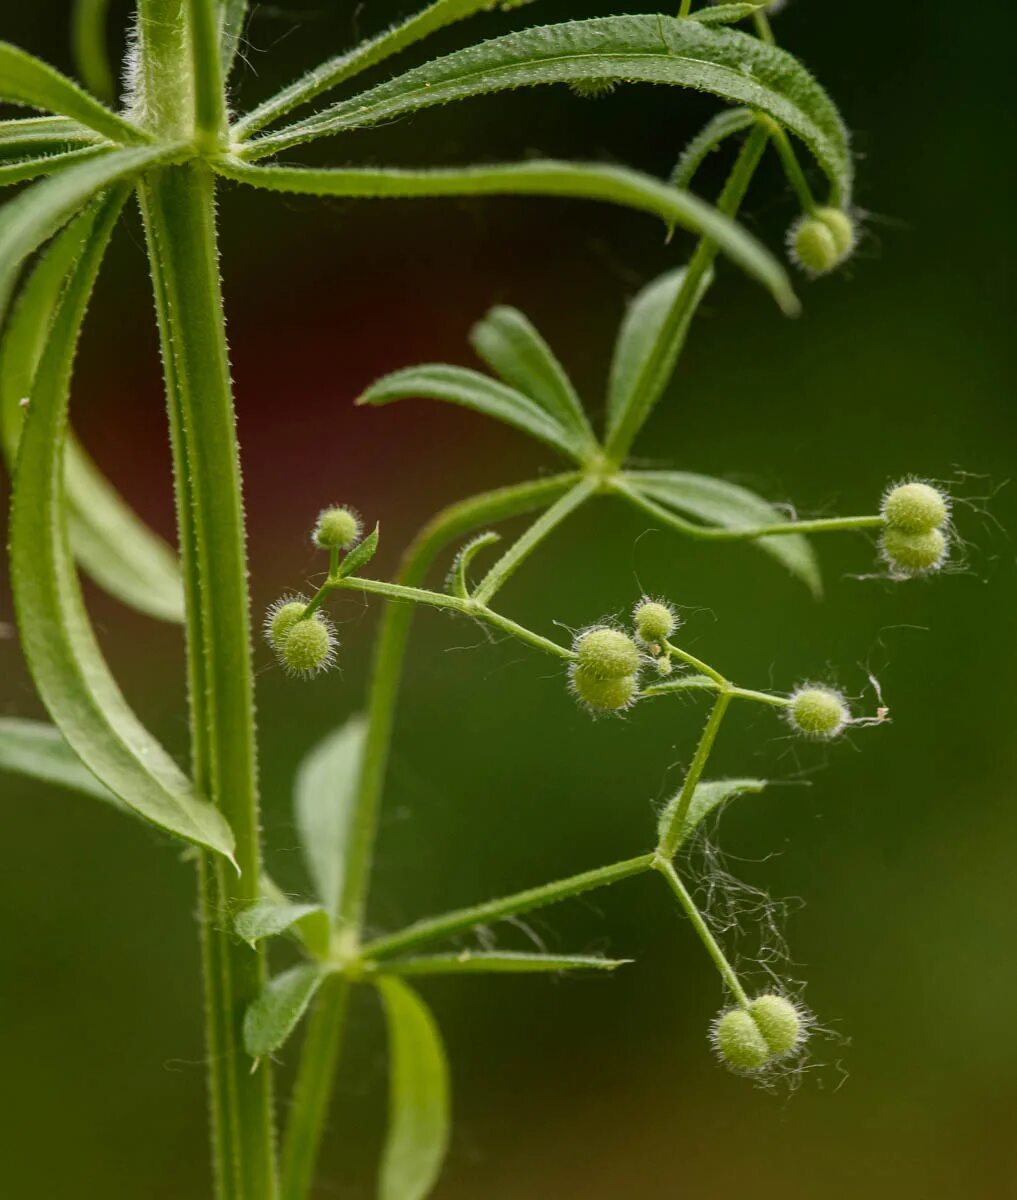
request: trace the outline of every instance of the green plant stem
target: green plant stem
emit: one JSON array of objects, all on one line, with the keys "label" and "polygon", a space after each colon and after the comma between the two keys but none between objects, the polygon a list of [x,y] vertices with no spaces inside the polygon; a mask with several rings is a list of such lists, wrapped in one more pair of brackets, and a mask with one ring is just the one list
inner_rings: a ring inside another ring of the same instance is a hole
[{"label": "green plant stem", "polygon": [[558,902],[594,889],[606,886],[654,868],[655,854],[646,854],[480,904],[416,922],[403,930],[371,941],[362,947],[362,958],[371,960],[412,949],[432,941]]},{"label": "green plant stem", "polygon": [[738,1004],[745,1009],[749,1006],[749,999],[734,969],[726,957],[671,862],[666,858],[657,857],[653,861],[653,868],[662,875],[675,895],[708,953]]},{"label": "green plant stem", "polygon": [[533,551],[563,522],[593,495],[600,485],[599,479],[585,477],[537,519],[491,568],[474,591],[473,599],[479,604],[486,606],[503,585]]},{"label": "green plant stem", "polygon": [[687,520],[673,513],[662,505],[644,496],[622,475],[614,475],[606,482],[610,489],[638,508],[675,530],[696,539],[723,541],[750,540],[762,537],[853,531],[882,528],[885,522],[881,515],[874,515],[822,518],[734,528],[704,526]]},{"label": "green plant stem", "polygon": [[776,44],[768,16],[764,7],[760,7],[753,15],[753,19],[757,34],[761,40],[771,45]]},{"label": "green plant stem", "polygon": [[[659,394],[665,383],[661,373],[673,370],[672,341],[679,331],[687,328],[703,290],[703,282],[719,252],[718,243],[707,235],[700,238],[669,315],[665,329],[657,339],[655,349],[641,370],[639,385]],[[717,203],[717,210],[726,217],[735,217],[767,143],[767,132],[758,126],[750,132],[741,149]],[[642,406],[632,405],[612,432],[604,447],[607,459],[613,466],[620,466],[629,451],[645,417]]]},{"label": "green plant stem", "polygon": [[[347,939],[354,950],[362,926],[376,829],[406,648],[414,609],[408,604],[390,603],[384,612],[376,646],[368,706],[366,739],[356,789],[340,914]],[[331,1086],[315,1086],[314,1079],[333,1079],[341,1041],[344,1001],[334,992],[321,989],[311,1023],[336,1030],[330,1042],[302,1047],[294,1101],[287,1123],[283,1151],[284,1200],[303,1200],[309,1191],[331,1097]],[[422,583],[439,553],[452,542],[486,525],[537,510],[554,502],[579,480],[578,473],[568,473],[539,481],[498,489],[452,505],[437,515],[418,535],[407,552],[397,577],[400,583],[409,587]]]},{"label": "green plant stem", "polygon": [[267,1064],[254,1074],[243,1048],[241,1025],[244,1010],[262,991],[265,978],[264,953],[240,942],[229,932],[231,913],[256,901],[261,868],[245,539],[238,456],[216,248],[213,177],[201,164],[153,171],[142,184],[141,196],[162,346],[173,451],[182,565],[185,583],[194,784],[222,809],[235,834],[239,878],[226,863],[203,856],[200,868],[209,1070],[217,1193],[221,1200],[272,1200],[276,1197],[271,1069]]},{"label": "green plant stem", "polygon": [[667,829],[662,834],[658,847],[658,856],[668,861],[673,858],[680,840],[682,827],[694,794],[704,770],[731,699],[730,691],[725,690],[719,692],[696,749],[693,759],[687,772]]},{"label": "green plant stem", "polygon": [[756,117],[767,131],[778,153],[788,180],[797,194],[803,212],[810,215],[814,213],[817,206],[812,192],[787,133],[780,124],[763,114]]},{"label": "green plant stem", "polygon": [[693,655],[665,640],[664,647],[671,655],[686,663],[710,678],[718,687],[725,689],[730,686],[728,681],[723,675],[707,664]]},{"label": "green plant stem", "polygon": [[102,101],[112,101],[114,97],[114,79],[110,67],[106,44],[106,24],[110,0],[76,0],[72,18],[72,42],[75,62],[79,73],[86,86]]},{"label": "green plant stem", "polygon": [[209,152],[217,150],[223,141],[227,124],[221,53],[221,15],[218,0],[187,0],[189,20],[194,100],[194,132],[199,149]]}]

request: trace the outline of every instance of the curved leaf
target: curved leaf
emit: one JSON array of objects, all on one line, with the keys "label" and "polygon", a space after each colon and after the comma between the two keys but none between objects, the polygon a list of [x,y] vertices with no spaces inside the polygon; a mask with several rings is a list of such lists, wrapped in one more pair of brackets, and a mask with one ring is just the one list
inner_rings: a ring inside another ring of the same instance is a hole
[{"label": "curved leaf", "polygon": [[330,937],[330,924],[327,913],[320,905],[274,900],[262,898],[238,914],[234,922],[234,930],[239,937],[253,947],[260,941],[300,927],[301,939],[319,957],[327,956]]},{"label": "curved leaf", "polygon": [[384,962],[384,972],[402,975],[501,973],[553,973],[574,970],[588,970],[611,971],[634,960],[617,960],[587,955],[557,955],[530,953],[462,951],[462,952],[418,957],[410,959],[392,959]]},{"label": "curved leaf", "polygon": [[[108,592],[143,612],[160,619],[177,622],[183,620],[183,591],[178,561],[170,547],[147,528],[102,475],[80,445],[71,436],[66,451],[66,492],[72,549],[81,566]],[[22,402],[31,395],[34,377],[66,280],[82,252],[94,219],[94,211],[84,214],[64,230],[45,251],[22,290],[5,331],[0,360],[0,439],[9,468],[13,469],[24,413]]]},{"label": "curved leaf", "polygon": [[0,770],[58,786],[97,798],[123,811],[129,810],[86,768],[55,726],[44,722],[15,718],[0,718]]},{"label": "curved leaf", "polygon": [[543,84],[617,80],[675,85],[711,92],[726,101],[764,112],[797,135],[809,148],[830,180],[834,203],[846,204],[850,197],[853,170],[846,129],[828,95],[792,55],[751,35],[726,28],[710,28],[698,21],[651,15],[609,17],[535,28],[498,38],[443,57],[251,143],[251,156],[273,153],[299,142],[388,121],[423,108],[503,90]]},{"label": "curved leaf", "polygon": [[448,577],[447,590],[461,599],[470,599],[470,590],[468,573],[471,562],[481,550],[496,543],[501,540],[501,535],[494,531],[484,531],[475,536],[460,549],[454,560]]},{"label": "curved leaf", "polygon": [[448,1145],[450,1129],[449,1071],[440,1034],[431,1012],[415,992],[395,977],[384,977],[376,981],[387,1019],[390,1047],[390,1093],[389,1126],[383,1155],[378,1200],[422,1200],[429,1195],[439,1175]]},{"label": "curved leaf", "polygon": [[357,399],[357,404],[384,405],[400,399],[421,398],[440,400],[469,408],[510,425],[559,451],[568,458],[581,458],[582,445],[532,401],[514,389],[477,372],[463,368],[438,364],[425,365],[398,370],[374,383]]},{"label": "curved leaf", "polygon": [[667,384],[685,340],[692,318],[712,280],[712,272],[707,273],[686,310],[684,317],[669,344],[652,381],[648,385],[642,382],[644,373],[658,349],[658,343],[665,332],[677,297],[686,277],[685,268],[679,268],[662,276],[645,287],[630,304],[616,340],[609,378],[607,410],[607,437],[608,441],[627,417],[632,423],[633,436],[646,420]]},{"label": "curved leaf", "polygon": [[235,158],[213,160],[212,167],[226,177],[257,187],[306,194],[381,198],[484,195],[541,195],[593,199],[634,208],[660,216],[669,226],[678,225],[706,235],[745,272],[768,288],[785,312],[793,314],[800,310],[786,272],[772,254],[735,222],[698,198],[636,171],[619,168],[545,160],[526,163],[438,170],[360,169],[323,169],[250,166]]},{"label": "curved leaf", "polygon": [[[709,524],[733,531],[784,522],[788,518],[778,508],[748,489],[714,477],[675,471],[639,471],[626,473],[624,480],[643,496],[679,513],[690,515]],[[818,561],[808,541],[800,534],[754,537],[751,542],[780,562],[818,595],[823,589]]]},{"label": "curved leaf", "polygon": [[507,384],[535,401],[559,423],[587,443],[591,450],[596,449],[596,441],[579,399],[565,370],[539,332],[523,313],[512,307],[496,306],[470,331],[470,342],[478,356]]},{"label": "curved leaf", "polygon": [[362,718],[354,717],[322,739],[304,758],[299,768],[295,785],[295,812],[302,852],[318,899],[329,914],[337,914],[341,893],[350,822],[367,728]]},{"label": "curved leaf", "polygon": [[670,184],[679,188],[690,188],[693,177],[708,155],[716,149],[728,138],[752,126],[757,119],[751,110],[742,107],[723,110],[715,115],[693,139],[688,143],[671,173]]},{"label": "curved leaf", "polygon": [[293,1032],[328,972],[321,964],[300,964],[270,980],[261,995],[250,1006],[244,1015],[243,1032],[245,1049],[252,1058],[259,1059],[278,1050]]},{"label": "curved leaf", "polygon": [[0,42],[0,100],[21,104],[76,120],[113,141],[134,144],[151,142],[150,135],[111,111],[71,80],[37,58],[8,43]]},{"label": "curved leaf", "polygon": [[23,651],[41,697],[57,727],[89,770],[131,809],[160,828],[231,858],[233,837],[221,813],[199,795],[174,762],[142,726],[124,700],[103,659],[85,611],[69,552],[64,509],[64,455],[70,375],[82,321],[109,234],[127,194],[123,187],[103,205],[89,241],[70,280],[39,367],[34,394],[21,439],[13,493],[11,524],[12,582]]},{"label": "curved leaf", "polygon": [[[696,786],[675,845],[676,851],[689,838],[701,822],[712,812],[728,800],[744,794],[758,794],[766,788],[767,781],[748,778],[701,782]],[[662,811],[658,825],[658,831],[663,836],[670,828],[673,814],[681,795],[680,790]]]},{"label": "curved leaf", "polygon": [[702,8],[690,15],[690,19],[695,20],[706,26],[722,25],[740,22],[759,11],[767,9],[767,0],[755,3],[721,3]]}]

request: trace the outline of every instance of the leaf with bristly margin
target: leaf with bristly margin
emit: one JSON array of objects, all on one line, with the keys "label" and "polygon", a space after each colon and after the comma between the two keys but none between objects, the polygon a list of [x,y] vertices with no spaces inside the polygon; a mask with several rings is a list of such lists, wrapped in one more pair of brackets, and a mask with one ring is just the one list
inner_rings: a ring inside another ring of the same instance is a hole
[{"label": "leaf with bristly margin", "polygon": [[12,185],[42,176],[56,174],[63,170],[109,152],[100,146],[72,149],[65,152],[41,155],[23,158],[0,160],[0,187]]},{"label": "leaf with bristly margin", "polygon": [[[726,801],[745,794],[758,794],[766,788],[767,780],[750,779],[732,779],[702,782],[697,785],[681,826],[680,833],[675,849],[685,843],[704,819]],[[680,791],[669,802],[661,814],[658,826],[659,833],[663,836],[670,828],[680,796]]]},{"label": "leaf with bristly margin", "polygon": [[328,913],[337,915],[342,889],[346,855],[349,847],[350,825],[366,735],[366,725],[362,717],[353,717],[317,743],[300,764],[295,783],[295,815],[303,855],[317,898]]},{"label": "leaf with bristly margin", "polygon": [[243,1034],[245,1049],[252,1058],[259,1059],[278,1050],[293,1032],[329,971],[320,964],[300,964],[269,980],[263,992],[248,1008],[244,1015]]},{"label": "leaf with bristly margin", "polygon": [[210,166],[224,177],[267,190],[316,195],[397,199],[448,196],[549,196],[588,199],[624,206],[659,216],[670,227],[679,226],[709,237],[735,264],[767,288],[786,313],[795,314],[800,308],[783,265],[756,239],[747,233],[739,224],[695,196],[642,173],[622,168],[548,160],[451,169],[323,169],[277,166],[254,167],[234,156],[211,160]]},{"label": "leaf with bristly margin", "polygon": [[766,3],[744,3],[718,4],[700,9],[693,13],[689,14],[689,18],[706,26],[725,25],[739,22],[753,15],[758,11],[767,7]]},{"label": "leaf with bristly margin", "polygon": [[[97,468],[72,435],[66,450],[65,481],[72,552],[85,571],[110,594],[152,617],[175,622],[183,621],[183,589],[178,560],[169,546],[144,525]],[[92,209],[70,224],[46,249],[18,296],[5,332],[0,355],[0,439],[9,468],[13,470],[25,410],[21,402],[31,395],[34,376],[67,278],[81,254],[95,215]]]},{"label": "leaf with bristly margin", "polygon": [[640,15],[599,18],[534,28],[485,42],[433,61],[249,144],[244,156],[259,157],[311,139],[392,120],[428,107],[518,87],[557,83],[625,81],[675,85],[710,92],[728,102],[764,112],[798,136],[811,151],[830,180],[834,205],[850,203],[853,167],[845,126],[826,92],[792,55],[751,35],[727,27],[711,28],[701,22],[659,15]]},{"label": "leaf with bristly margin", "polygon": [[[626,481],[645,497],[679,513],[690,515],[707,523],[727,529],[736,530],[786,522],[789,518],[780,509],[748,489],[714,477],[675,471],[637,471],[626,473]],[[818,595],[823,590],[819,563],[808,540],[799,533],[752,538],[752,543],[776,559]]]},{"label": "leaf with bristly margin", "polygon": [[509,306],[495,306],[470,331],[470,342],[478,356],[507,384],[535,401],[558,422],[589,444],[591,450],[596,448],[595,438],[579,399],[564,368],[539,332],[522,312]]},{"label": "leaf with bristly margin", "polygon": [[[331,938],[331,921],[319,906],[312,906],[313,911],[299,917],[289,930],[297,940],[301,942],[312,957],[322,960],[328,957]],[[281,908],[291,905],[293,901],[275,882],[263,868],[259,880],[259,902]]]},{"label": "leaf with bristly margin", "polygon": [[382,977],[376,982],[383,1001],[389,1034],[389,1118],[377,1200],[422,1200],[429,1195],[439,1175],[448,1146],[450,1131],[450,1092],[448,1064],[439,1031],[430,1010],[412,989],[395,977]]},{"label": "leaf with bristly margin", "polygon": [[481,373],[460,367],[438,364],[425,364],[396,371],[371,384],[359,398],[356,404],[382,405],[406,398],[422,398],[439,400],[469,408],[507,424],[550,446],[569,458],[581,459],[584,447],[580,441],[525,395]]},{"label": "leaf with bristly margin", "polygon": [[380,532],[377,524],[373,531],[369,534],[352,550],[341,561],[338,568],[337,575],[339,579],[345,578],[358,572],[371,561],[378,549]]},{"label": "leaf with bristly margin", "polygon": [[11,522],[11,575],[22,649],[39,693],[54,722],[86,767],[133,811],[164,830],[232,859],[233,835],[221,812],[198,794],[181,770],[138,720],[125,701],[104,660],[87,615],[69,551],[64,503],[64,458],[70,378],[82,322],[109,236],[129,190],[121,185],[104,200],[85,249],[71,276],[37,372],[33,399],[21,437],[14,483]]},{"label": "leaf with bristly margin", "polygon": [[6,42],[0,42],[0,100],[24,105],[73,119],[114,141],[134,144],[150,142],[152,136],[105,107],[70,79],[35,57]]},{"label": "leaf with bristly margin", "polygon": [[559,955],[528,953],[462,951],[464,952],[388,960],[378,965],[382,971],[405,976],[412,975],[492,973],[550,973],[577,970],[612,971],[634,960],[618,960],[586,955]]},{"label": "leaf with bristly margin", "polygon": [[101,800],[122,811],[130,811],[83,764],[67,743],[57,728],[45,722],[16,718],[0,718],[0,770],[88,795]]},{"label": "leaf with bristly margin", "polygon": [[[686,268],[678,268],[656,279],[639,292],[628,307],[616,341],[609,376],[607,410],[607,442],[624,421],[630,430],[629,445],[645,422],[666,386],[685,340],[692,317],[712,280],[712,273],[708,273],[700,282],[695,295],[685,307],[681,321],[672,332],[669,327],[676,299],[684,284]],[[669,332],[670,336],[661,354],[660,342]]]},{"label": "leaf with bristly margin", "polygon": [[700,132],[687,144],[670,175],[670,183],[677,188],[689,188],[698,169],[709,155],[728,138],[753,126],[757,118],[751,110],[739,107],[725,110],[711,118]]},{"label": "leaf with bristly margin", "polygon": [[61,152],[75,147],[94,146],[106,144],[99,134],[77,122],[61,117],[31,117],[0,121],[0,158],[5,159],[12,156]]},{"label": "leaf with bristly margin", "polygon": [[469,598],[470,594],[468,571],[473,560],[481,550],[501,540],[501,535],[494,531],[484,531],[473,538],[463,546],[456,556],[450,572],[447,586],[450,593],[464,600]]},{"label": "leaf with bristly margin", "polygon": [[262,898],[241,912],[235,917],[234,928],[237,935],[253,947],[260,941],[288,932],[295,932],[295,927],[299,926],[302,940],[317,957],[324,958],[328,955],[330,936],[330,924],[328,915],[320,905],[285,901],[281,902]]}]

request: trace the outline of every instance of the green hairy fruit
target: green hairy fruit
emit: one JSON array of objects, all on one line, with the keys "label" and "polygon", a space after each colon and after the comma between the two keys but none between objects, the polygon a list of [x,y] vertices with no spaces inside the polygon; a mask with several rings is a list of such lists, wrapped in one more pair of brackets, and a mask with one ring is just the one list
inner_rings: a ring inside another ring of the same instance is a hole
[{"label": "green hairy fruit", "polygon": [[916,481],[895,486],[884,495],[881,512],[889,528],[905,534],[928,534],[944,525],[949,518],[949,499],[942,491],[927,483]]},{"label": "green hairy fruit", "polygon": [[946,560],[948,549],[947,535],[940,529],[934,528],[924,532],[907,532],[889,525],[883,532],[880,542],[881,552],[892,574],[904,578],[925,575],[939,570]]},{"label": "green hairy fruit", "polygon": [[850,712],[842,695],[834,689],[816,686],[805,686],[792,695],[788,712],[789,719],[794,729],[807,737],[819,740],[828,740],[834,738],[843,730],[850,720]]},{"label": "green hairy fruit", "polygon": [[349,549],[359,540],[362,530],[362,524],[358,515],[348,507],[334,506],[325,509],[320,513],[313,532],[313,541],[320,547],[330,549]]}]

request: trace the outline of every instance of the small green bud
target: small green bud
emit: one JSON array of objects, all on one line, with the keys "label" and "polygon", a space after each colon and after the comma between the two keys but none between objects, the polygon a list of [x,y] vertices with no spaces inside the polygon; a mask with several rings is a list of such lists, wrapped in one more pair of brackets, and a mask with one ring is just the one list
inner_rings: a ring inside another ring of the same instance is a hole
[{"label": "small green bud", "polygon": [[913,481],[892,487],[884,496],[881,511],[888,526],[908,534],[925,534],[944,525],[949,515],[949,502],[947,496],[935,487],[919,481]]},{"label": "small green bud", "polygon": [[570,674],[570,682],[575,695],[590,709],[596,712],[621,711],[631,706],[638,694],[638,677],[635,673],[606,679],[600,677],[580,665],[574,665]]},{"label": "small green bud", "polygon": [[362,530],[360,518],[351,508],[339,506],[334,506],[321,510],[312,536],[315,543],[320,547],[328,549],[348,549],[359,540]]},{"label": "small green bud", "polygon": [[726,1064],[739,1071],[757,1071],[771,1059],[771,1052],[760,1028],[748,1010],[735,1008],[722,1013],[712,1027],[712,1041],[719,1055]]},{"label": "small green bud", "polygon": [[336,640],[329,622],[318,612],[309,617],[294,622],[281,639],[279,646],[280,659],[288,671],[298,676],[311,677],[334,664]]},{"label": "small green bud", "polygon": [[656,644],[666,640],[675,630],[677,623],[676,617],[670,606],[663,602],[644,598],[637,605],[633,613],[633,618],[639,640],[646,645]]},{"label": "small green bud", "polygon": [[582,632],[576,640],[573,647],[577,655],[578,670],[594,679],[609,680],[636,675],[642,662],[641,654],[634,640],[622,631],[606,626],[598,626]]},{"label": "small green bud", "polygon": [[662,677],[667,677],[671,675],[673,670],[673,665],[669,655],[665,654],[654,660],[654,664],[656,668],[658,675]]},{"label": "small green bud", "polygon": [[279,651],[284,635],[303,614],[309,601],[305,596],[286,595],[273,603],[267,611],[263,626],[266,639],[275,650]]},{"label": "small green bud", "polygon": [[833,689],[820,686],[803,686],[792,695],[788,715],[792,727],[804,736],[819,740],[828,740],[837,736],[850,721],[850,712],[842,695]]},{"label": "small green bud", "polygon": [[941,529],[935,528],[923,533],[909,533],[893,526],[887,526],[883,531],[880,542],[881,552],[893,575],[902,578],[926,574],[938,570],[945,560],[948,545],[946,536]]},{"label": "small green bud", "polygon": [[780,1057],[790,1053],[798,1047],[804,1037],[803,1022],[798,1010],[793,1003],[784,997],[773,993],[767,993],[754,998],[749,1005],[749,1011],[770,1052],[771,1057]]},{"label": "small green bud", "polygon": [[812,274],[819,275],[828,273],[845,260],[850,254],[855,242],[855,229],[851,218],[843,211],[830,207],[820,207],[813,214],[804,216],[791,228],[789,235],[789,246],[792,257],[805,270]]}]

